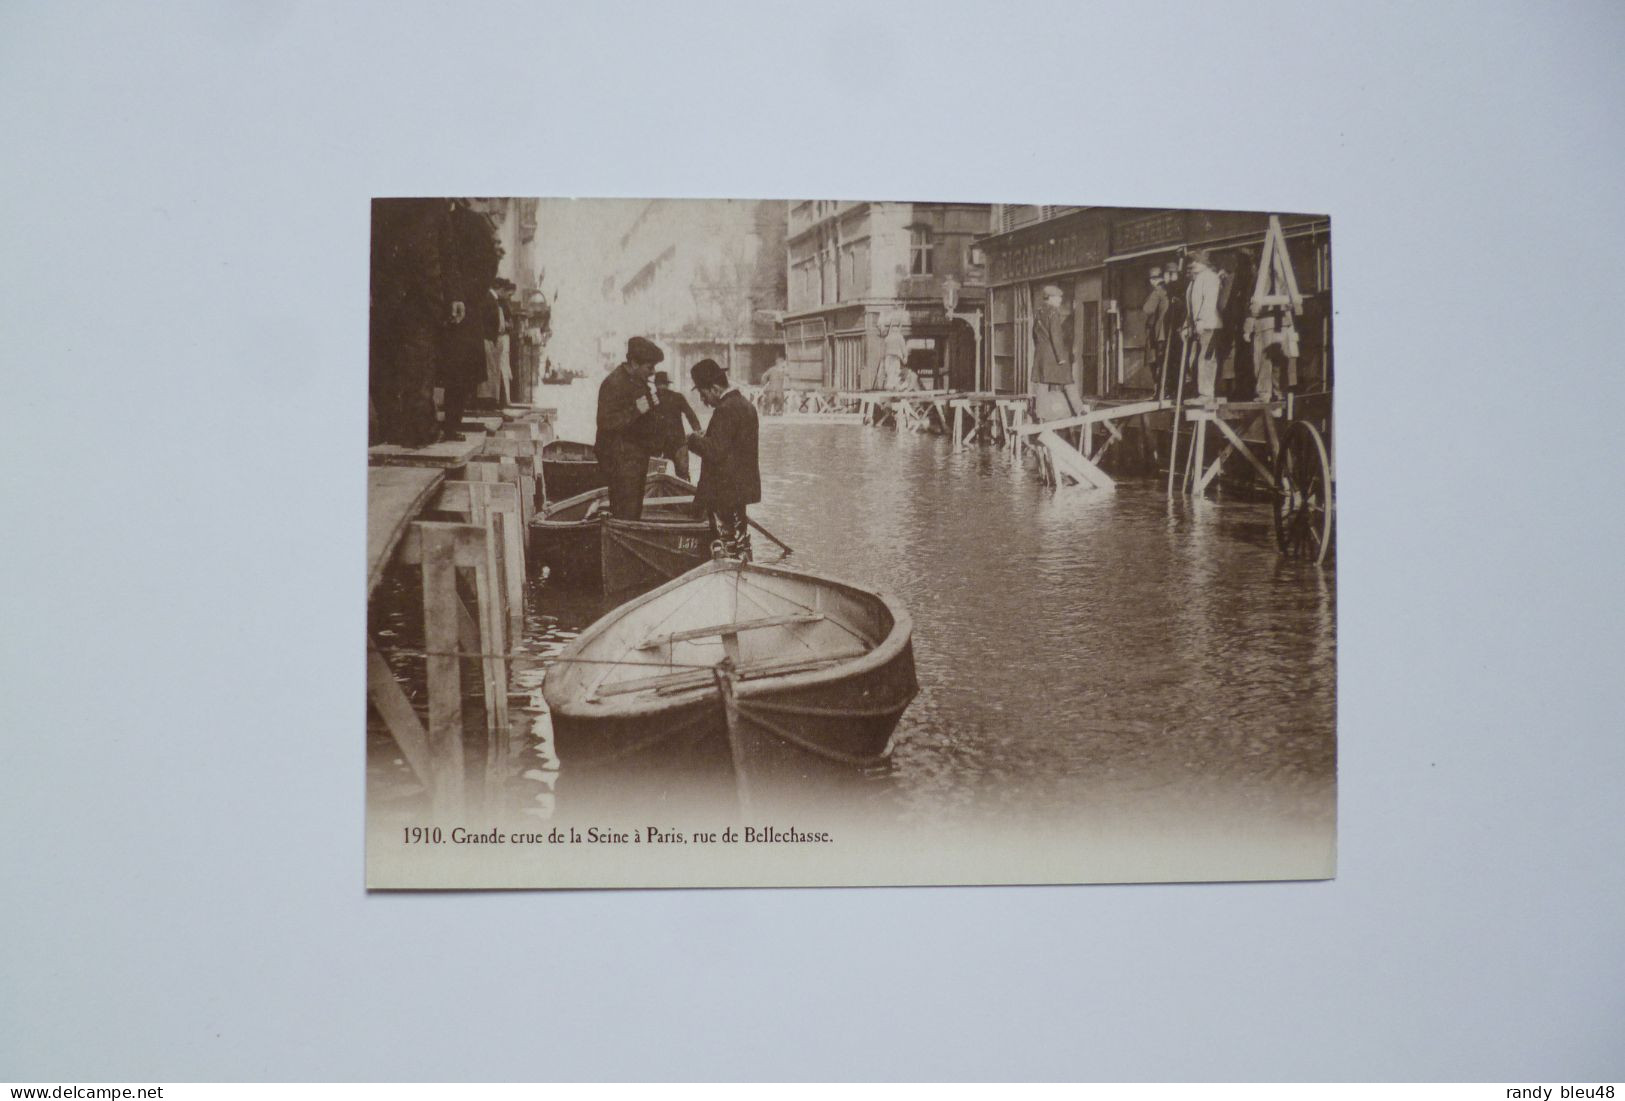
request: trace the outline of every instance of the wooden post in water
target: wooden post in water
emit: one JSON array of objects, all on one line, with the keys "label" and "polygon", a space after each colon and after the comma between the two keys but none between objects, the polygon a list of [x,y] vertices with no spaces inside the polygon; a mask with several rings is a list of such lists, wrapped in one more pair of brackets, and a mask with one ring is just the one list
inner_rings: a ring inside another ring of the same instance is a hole
[{"label": "wooden post in water", "polygon": [[456,584],[456,536],[441,525],[414,523],[421,540],[422,581],[429,704],[428,746],[430,774],[429,787],[432,816],[438,821],[462,816],[464,803],[462,700],[458,652],[459,644]]},{"label": "wooden post in water", "polygon": [[726,658],[712,670],[721,700],[734,773],[739,809],[742,815],[750,814],[752,807],[750,789],[746,768],[739,713],[735,694],[736,686],[732,658]]}]

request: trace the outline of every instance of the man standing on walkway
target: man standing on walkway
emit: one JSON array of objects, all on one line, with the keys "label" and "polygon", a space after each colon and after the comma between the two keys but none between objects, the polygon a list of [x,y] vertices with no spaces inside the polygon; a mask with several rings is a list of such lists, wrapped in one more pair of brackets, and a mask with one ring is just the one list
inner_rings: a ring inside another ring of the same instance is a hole
[{"label": "man standing on walkway", "polygon": [[641,336],[629,339],[626,360],[610,372],[599,387],[595,452],[607,485],[611,514],[622,520],[641,520],[648,460],[657,447],[658,422],[652,414],[657,400],[648,385],[653,368],[665,358],[659,348]]},{"label": "man standing on walkway", "polygon": [[1149,272],[1150,291],[1141,309],[1145,322],[1143,345],[1146,371],[1154,389],[1161,391],[1164,362],[1163,357],[1167,337],[1166,326],[1169,307],[1169,297],[1163,286],[1162,268],[1154,265]]},{"label": "man standing on walkway", "polygon": [[1036,415],[1041,422],[1073,416],[1077,411],[1071,388],[1074,381],[1071,352],[1071,316],[1064,311],[1064,295],[1060,286],[1051,283],[1042,288],[1043,303],[1035,311],[1033,323],[1034,359],[1034,379],[1037,385]]},{"label": "man standing on walkway", "polygon": [[685,480],[690,480],[687,442],[684,427],[685,418],[691,430],[698,432],[701,427],[699,419],[684,395],[679,391],[672,389],[669,376],[665,371],[658,371],[652,375],[658,401],[653,414],[659,424],[659,439],[660,449],[657,454],[672,461],[677,476]]},{"label": "man standing on walkway", "polygon": [[689,434],[688,446],[703,459],[701,475],[695,498],[697,506],[705,510],[710,525],[713,554],[750,562],[752,555],[747,506],[761,500],[758,446],[758,418],[755,410],[737,389],[730,387],[726,372],[712,359],[703,359],[691,368],[692,382],[705,404],[715,409],[704,435]]},{"label": "man standing on walkway", "polygon": [[1207,251],[1197,248],[1188,254],[1187,267],[1190,276],[1186,294],[1187,308],[1186,330],[1188,338],[1195,341],[1198,391],[1202,403],[1211,404],[1215,401],[1218,363],[1215,337],[1221,326],[1220,307],[1220,276],[1212,268]]},{"label": "man standing on walkway", "polygon": [[451,254],[451,280],[455,286],[449,324],[443,329],[437,374],[443,393],[443,439],[462,440],[460,426],[466,406],[487,370],[486,332],[496,304],[489,294],[500,260],[489,220],[469,206],[468,200],[459,198],[449,204],[448,218]]}]

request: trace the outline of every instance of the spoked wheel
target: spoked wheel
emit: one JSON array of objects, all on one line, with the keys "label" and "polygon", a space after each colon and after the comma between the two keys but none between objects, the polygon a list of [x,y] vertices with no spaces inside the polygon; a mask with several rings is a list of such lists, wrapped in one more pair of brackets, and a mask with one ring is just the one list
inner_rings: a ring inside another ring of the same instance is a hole
[{"label": "spoked wheel", "polygon": [[1276,491],[1274,518],[1279,551],[1288,557],[1324,562],[1331,552],[1333,527],[1332,478],[1329,456],[1323,437],[1313,425],[1303,420],[1293,423],[1276,456],[1274,467]]}]

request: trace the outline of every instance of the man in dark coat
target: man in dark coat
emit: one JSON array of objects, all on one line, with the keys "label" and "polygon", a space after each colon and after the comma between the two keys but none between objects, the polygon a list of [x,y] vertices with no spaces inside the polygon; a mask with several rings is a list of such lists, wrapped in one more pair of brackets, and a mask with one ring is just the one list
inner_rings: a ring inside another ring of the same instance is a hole
[{"label": "man in dark coat", "polygon": [[606,479],[611,514],[623,520],[641,520],[649,457],[659,449],[659,423],[654,413],[656,398],[648,383],[654,367],[665,358],[658,347],[640,336],[629,339],[626,360],[605,376],[598,395],[595,449],[600,469]]},{"label": "man in dark coat", "polygon": [[659,424],[659,449],[654,454],[672,461],[675,474],[686,481],[690,478],[689,459],[684,422],[694,431],[700,431],[700,421],[687,399],[681,392],[671,388],[669,375],[663,371],[656,371],[653,376],[657,403],[653,413]]},{"label": "man in dark coat", "polygon": [[1154,387],[1160,391],[1162,387],[1163,356],[1166,345],[1166,324],[1169,307],[1169,298],[1164,286],[1161,266],[1152,266],[1149,273],[1150,290],[1141,309],[1145,324],[1144,351],[1146,369]]},{"label": "man in dark coat", "polygon": [[372,279],[372,331],[373,403],[380,421],[381,441],[417,448],[434,442],[437,432],[433,394],[442,335],[451,322],[459,291],[451,246],[447,204],[443,199],[378,199],[373,202]]},{"label": "man in dark coat", "polygon": [[456,286],[451,323],[445,328],[440,351],[439,381],[443,391],[443,437],[461,440],[460,425],[468,400],[485,376],[487,363],[485,347],[486,332],[491,327],[496,307],[489,291],[496,277],[500,259],[490,222],[461,199],[452,202],[448,213],[454,278]]},{"label": "man in dark coat", "polygon": [[1042,287],[1042,300],[1035,310],[1033,320],[1034,361],[1032,382],[1037,396],[1036,411],[1039,420],[1046,421],[1073,416],[1078,410],[1073,398],[1072,334],[1071,325],[1072,317],[1064,310],[1064,293],[1058,285],[1050,284]]},{"label": "man in dark coat", "polygon": [[713,554],[748,561],[753,558],[746,507],[761,500],[758,442],[758,417],[755,409],[737,389],[730,387],[726,372],[714,360],[704,359],[692,366],[691,375],[695,389],[714,411],[704,436],[694,433],[688,437],[689,448],[701,457],[703,464],[695,501],[706,512],[710,524]]}]

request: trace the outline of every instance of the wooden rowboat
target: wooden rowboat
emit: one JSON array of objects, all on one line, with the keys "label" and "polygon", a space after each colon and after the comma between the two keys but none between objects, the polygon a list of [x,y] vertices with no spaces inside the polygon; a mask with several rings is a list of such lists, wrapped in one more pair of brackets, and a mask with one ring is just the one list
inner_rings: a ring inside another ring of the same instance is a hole
[{"label": "wooden rowboat", "polygon": [[564,584],[597,587],[610,594],[661,583],[709,559],[708,522],[693,503],[694,485],[666,472],[646,477],[643,519],[636,521],[614,519],[607,516],[608,490],[602,487],[547,506],[530,524],[531,557],[549,566],[550,577]]},{"label": "wooden rowboat", "polygon": [[600,470],[593,446],[582,442],[567,440],[554,440],[544,445],[542,452],[543,484],[546,501],[561,502],[607,484]]},{"label": "wooden rowboat", "polygon": [[639,792],[659,800],[680,801],[685,789],[735,793],[748,804],[751,792],[805,790],[808,778],[880,764],[890,755],[892,733],[917,691],[910,616],[893,598],[832,579],[781,567],[719,560],[705,564],[609,613],[578,636],[549,667],[542,692],[552,715],[554,746],[561,768],[560,782],[573,791]]}]

